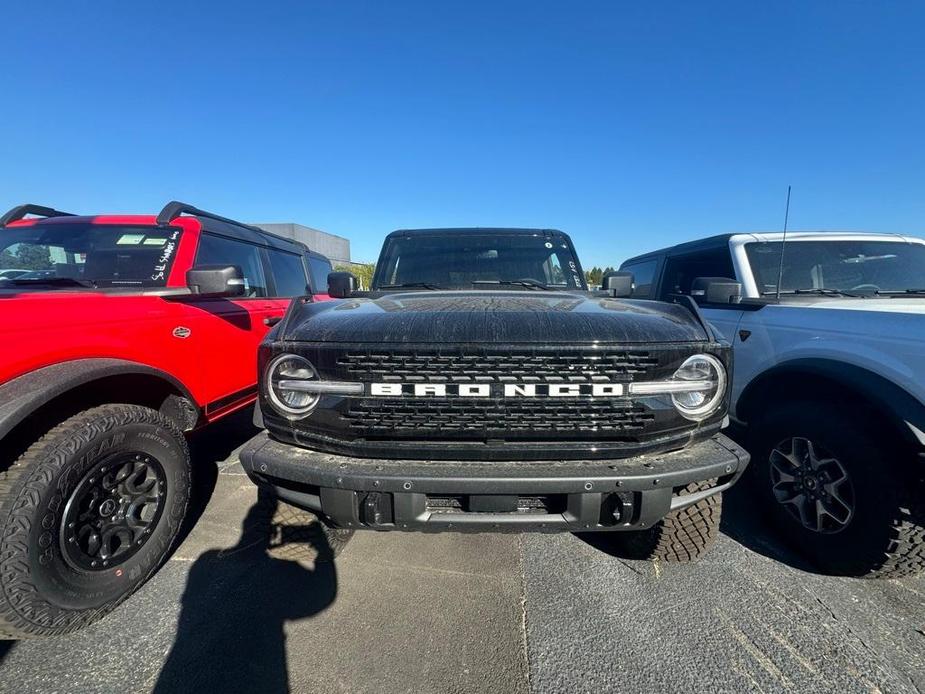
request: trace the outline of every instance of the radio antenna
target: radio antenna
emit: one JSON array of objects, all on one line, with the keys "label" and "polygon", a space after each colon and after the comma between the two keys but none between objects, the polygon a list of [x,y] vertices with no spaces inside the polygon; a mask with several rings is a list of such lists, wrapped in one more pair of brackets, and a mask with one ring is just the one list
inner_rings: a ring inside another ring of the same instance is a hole
[{"label": "radio antenna", "polygon": [[788,184],[785,212],[785,218],[783,228],[783,234],[780,253],[778,278],[777,285],[776,298],[779,302],[781,292],[782,277],[784,264],[784,256],[789,216],[789,211],[791,195],[791,186]]}]

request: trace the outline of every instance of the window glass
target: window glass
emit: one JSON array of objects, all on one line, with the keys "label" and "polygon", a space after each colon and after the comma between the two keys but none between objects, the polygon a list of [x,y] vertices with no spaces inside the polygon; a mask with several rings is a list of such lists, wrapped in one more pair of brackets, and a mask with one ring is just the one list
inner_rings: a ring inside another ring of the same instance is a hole
[{"label": "window glass", "polygon": [[701,277],[718,277],[735,279],[735,273],[730,252],[726,247],[688,254],[667,258],[662,287],[662,298],[666,297],[671,294],[690,294],[691,286],[694,279]]},{"label": "window glass", "polygon": [[257,246],[226,238],[203,233],[201,237],[195,265],[233,265],[239,267],[245,277],[245,297],[249,298],[264,297],[268,295],[266,282]]},{"label": "window glass", "polygon": [[374,288],[424,284],[443,289],[476,289],[523,281],[559,288],[586,289],[586,284],[568,238],[554,233],[506,233],[502,230],[488,233],[443,233],[431,235],[424,234],[390,237],[375,275]]},{"label": "window glass", "polygon": [[36,290],[71,285],[105,288],[110,287],[165,287],[182,233],[180,229],[70,223],[5,228],[0,236],[0,282],[22,286],[34,286]]},{"label": "window glass", "polygon": [[890,241],[832,240],[824,241],[788,241],[784,250],[783,263],[781,268],[781,242],[747,243],[745,248],[758,290],[762,294],[776,293],[778,276],[782,276],[781,291],[785,293],[808,289],[832,289],[849,292],[870,293],[877,291],[901,291],[925,288],[925,245]]},{"label": "window glass", "polygon": [[626,265],[621,268],[624,271],[632,272],[634,284],[633,298],[651,298],[653,294],[653,283],[655,278],[655,274],[658,264],[658,260],[650,260],[631,265]]},{"label": "window glass", "polygon": [[276,290],[276,297],[290,297],[306,295],[307,290],[307,282],[301,256],[275,250],[267,249]]},{"label": "window glass", "polygon": [[313,256],[309,256],[309,265],[312,290],[316,293],[325,293],[327,290],[328,282],[327,278],[332,269],[330,262],[324,258]]}]

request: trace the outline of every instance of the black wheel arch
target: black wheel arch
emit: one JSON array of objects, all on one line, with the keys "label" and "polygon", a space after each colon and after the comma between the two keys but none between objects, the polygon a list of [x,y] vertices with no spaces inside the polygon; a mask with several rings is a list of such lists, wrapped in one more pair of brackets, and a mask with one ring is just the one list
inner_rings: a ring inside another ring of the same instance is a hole
[{"label": "black wheel arch", "polygon": [[[34,370],[0,385],[0,440],[7,451],[17,447],[7,444],[28,429],[41,425],[47,428],[83,409],[111,402],[144,405],[161,412],[175,421],[182,430],[189,431],[199,423],[201,410],[186,386],[170,374],[145,364],[115,358],[89,358],[62,362]],[[0,469],[8,461],[0,460]]]},{"label": "black wheel arch", "polygon": [[767,370],[755,378],[745,387],[736,404],[736,416],[748,425],[756,419],[767,402],[780,402],[785,400],[806,399],[808,395],[819,398],[844,398],[853,399],[859,410],[878,418],[894,436],[890,439],[905,443],[918,453],[919,460],[925,464],[925,405],[897,384],[865,368],[839,361],[819,358],[807,358],[784,362]]}]

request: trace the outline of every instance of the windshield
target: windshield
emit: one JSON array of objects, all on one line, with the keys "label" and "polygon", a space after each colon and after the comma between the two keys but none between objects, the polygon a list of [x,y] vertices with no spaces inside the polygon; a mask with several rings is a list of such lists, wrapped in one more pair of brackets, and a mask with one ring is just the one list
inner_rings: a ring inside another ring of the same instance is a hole
[{"label": "windshield", "polygon": [[565,235],[540,232],[533,234],[508,234],[493,232],[484,234],[448,233],[391,237],[378,264],[373,289],[381,289],[405,285],[437,289],[467,289],[496,287],[534,289],[545,287],[586,289],[581,269],[569,239]]},{"label": "windshield", "polygon": [[[925,244],[888,241],[832,241],[788,241],[784,251],[781,290],[784,294],[805,290],[830,290],[859,293],[890,292],[925,289]],[[760,294],[776,293],[781,256],[781,242],[763,243],[746,243],[745,250]]]},{"label": "windshield", "polygon": [[68,223],[56,225],[0,228],[0,286],[30,286],[147,287],[164,287],[167,280],[181,233],[179,229],[163,229],[151,226],[138,227]]}]

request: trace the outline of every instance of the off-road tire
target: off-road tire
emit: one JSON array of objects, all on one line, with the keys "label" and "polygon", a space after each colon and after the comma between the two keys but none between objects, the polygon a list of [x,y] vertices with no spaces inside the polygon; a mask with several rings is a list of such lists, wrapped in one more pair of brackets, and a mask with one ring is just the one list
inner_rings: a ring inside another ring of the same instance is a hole
[{"label": "off-road tire", "polygon": [[340,554],[354,534],[353,530],[335,528],[326,524],[315,514],[270,497],[265,501],[260,502],[268,504],[269,539],[268,554],[274,558],[308,564],[319,562],[331,562]]},{"label": "off-road tire", "polygon": [[[177,424],[150,408],[124,404],[110,404],[89,409],[62,422],[29,447],[15,463],[0,475],[0,639],[20,639],[67,634],[101,619],[141,586],[163,562],[177,536],[186,511],[190,490],[190,462],[186,439]],[[82,571],[64,559],[59,535],[66,502],[81,480],[104,458],[128,450],[145,452],[158,460],[164,472],[164,502],[149,537],[125,562],[104,571]]]},{"label": "off-road tire", "polygon": [[[684,563],[698,560],[712,547],[719,532],[722,507],[722,494],[714,494],[687,507],[672,511],[650,529],[635,531],[613,533],[617,551],[622,557],[643,560],[657,560],[669,563]],[[690,484],[677,491],[677,496],[690,495],[716,486],[715,479]]]},{"label": "off-road tire", "polygon": [[[830,401],[804,400],[788,403],[765,413],[750,424],[748,444],[752,457],[747,476],[754,494],[772,523],[797,550],[825,573],[868,578],[893,578],[917,574],[925,570],[925,508],[921,499],[922,484],[912,473],[911,455],[894,442],[874,413],[865,413],[857,407],[841,406]],[[804,437],[822,446],[838,460],[847,472],[856,491],[854,515],[844,530],[831,534],[821,534],[806,529],[775,500],[770,479],[770,453],[779,442],[791,437]]]}]

